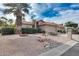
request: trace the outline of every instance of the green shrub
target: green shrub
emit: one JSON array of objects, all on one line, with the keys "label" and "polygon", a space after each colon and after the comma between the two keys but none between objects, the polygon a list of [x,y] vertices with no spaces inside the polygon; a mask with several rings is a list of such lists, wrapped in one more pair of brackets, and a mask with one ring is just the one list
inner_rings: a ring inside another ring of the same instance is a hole
[{"label": "green shrub", "polygon": [[13,28],[2,28],[1,30],[1,34],[4,35],[8,35],[15,34],[15,29]]},{"label": "green shrub", "polygon": [[74,30],[73,28],[72,33],[75,34],[79,34],[78,30]]},{"label": "green shrub", "polygon": [[58,32],[62,33],[66,33],[66,31],[64,30],[58,30]]},{"label": "green shrub", "polygon": [[56,33],[50,32],[50,35],[52,35],[56,36],[58,34]]},{"label": "green shrub", "polygon": [[40,29],[28,28],[22,28],[22,34],[27,34],[25,33],[30,34],[40,33],[44,33],[45,32]]},{"label": "green shrub", "polygon": [[1,30],[0,28],[0,32],[1,34]]},{"label": "green shrub", "polygon": [[39,28],[35,30],[37,30],[37,33],[45,33],[45,31],[44,31]]},{"label": "green shrub", "polygon": [[25,33],[29,34],[33,34],[36,33],[35,29],[29,28],[22,28],[22,34],[27,34]]}]

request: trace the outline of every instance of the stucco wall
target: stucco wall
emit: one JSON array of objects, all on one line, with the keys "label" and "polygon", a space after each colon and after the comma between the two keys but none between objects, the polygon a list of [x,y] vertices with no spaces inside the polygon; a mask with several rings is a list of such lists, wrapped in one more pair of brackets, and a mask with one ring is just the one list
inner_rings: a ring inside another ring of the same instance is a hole
[{"label": "stucco wall", "polygon": [[45,25],[47,26],[41,26],[39,27],[47,33],[51,33],[49,32],[56,33],[57,33],[57,28],[54,26],[49,26]]},{"label": "stucco wall", "polygon": [[32,28],[32,25],[22,25],[22,28]]},{"label": "stucco wall", "polygon": [[66,30],[63,28],[59,28],[58,26],[57,30]]}]

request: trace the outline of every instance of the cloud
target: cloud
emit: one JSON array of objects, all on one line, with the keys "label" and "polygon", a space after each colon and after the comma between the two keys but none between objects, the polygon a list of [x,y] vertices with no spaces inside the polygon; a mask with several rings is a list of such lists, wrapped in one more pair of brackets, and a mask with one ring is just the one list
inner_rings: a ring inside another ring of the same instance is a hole
[{"label": "cloud", "polygon": [[49,3],[45,4],[46,3],[42,4],[34,4],[33,9],[33,13],[35,13],[36,17],[34,18],[38,19],[42,19],[46,21],[54,22],[59,23],[64,23],[68,21],[72,21],[78,23],[79,23],[79,4],[77,3],[51,3],[53,4]]},{"label": "cloud", "polygon": [[68,21],[72,21],[78,23],[79,25],[79,10],[74,11],[76,10],[64,10],[66,11],[62,11],[58,12],[62,15],[58,17],[46,18],[43,19],[46,21],[47,21],[59,23],[64,23]]},{"label": "cloud", "polygon": [[73,4],[69,7],[76,8],[74,7],[79,7],[79,3],[75,3]]},{"label": "cloud", "polygon": [[60,4],[56,4],[46,3],[39,3],[37,4],[31,4],[32,10],[30,10],[31,15],[34,15],[35,16],[34,19],[42,19],[46,17],[49,18],[49,17],[58,16],[58,12],[52,9],[55,7],[59,5]]},{"label": "cloud", "polygon": [[37,18],[38,16],[42,18],[49,17],[59,16],[59,13],[58,12],[62,10],[65,10],[70,8],[71,3],[39,3],[35,4],[31,4],[33,14],[36,15]]}]

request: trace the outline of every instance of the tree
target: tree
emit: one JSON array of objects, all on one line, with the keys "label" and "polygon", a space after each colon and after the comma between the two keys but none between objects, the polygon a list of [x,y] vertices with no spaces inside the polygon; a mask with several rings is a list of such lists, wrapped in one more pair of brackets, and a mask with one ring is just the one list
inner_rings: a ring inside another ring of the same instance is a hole
[{"label": "tree", "polygon": [[2,16],[0,19],[2,26],[7,26],[8,24],[7,23],[8,19],[7,18]]},{"label": "tree", "polygon": [[8,22],[9,26],[12,27],[13,27],[13,19],[9,19]]},{"label": "tree", "polygon": [[28,4],[24,3],[7,3],[2,5],[7,6],[10,8],[6,8],[4,11],[4,14],[8,14],[13,13],[16,18],[16,23],[15,21],[16,26],[16,30],[18,31],[16,31],[19,35],[21,33],[22,23],[22,18],[24,15],[24,13],[22,13],[22,11],[26,13],[28,14],[29,12],[28,8],[30,8]]},{"label": "tree", "polygon": [[68,27],[74,27],[75,28],[79,26],[77,25],[79,24],[69,21],[65,23],[65,26]]},{"label": "tree", "polygon": [[0,22],[0,28],[3,24],[3,21],[1,19]]},{"label": "tree", "polygon": [[14,20],[10,19],[8,21],[11,26],[13,22],[13,21]]}]

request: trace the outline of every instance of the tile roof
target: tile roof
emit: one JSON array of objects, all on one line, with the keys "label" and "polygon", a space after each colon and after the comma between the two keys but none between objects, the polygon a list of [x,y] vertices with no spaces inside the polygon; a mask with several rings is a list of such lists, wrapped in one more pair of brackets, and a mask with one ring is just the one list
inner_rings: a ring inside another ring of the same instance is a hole
[{"label": "tile roof", "polygon": [[64,26],[61,24],[57,24],[53,22],[43,22],[37,25],[42,26],[46,26],[44,25],[51,26],[55,26],[59,28],[63,28],[64,30]]},{"label": "tile roof", "polygon": [[22,24],[25,25],[33,25],[32,22],[22,21]]},{"label": "tile roof", "polygon": [[50,26],[57,26],[57,24],[53,22],[43,22],[37,25],[42,26],[47,25]]},{"label": "tile roof", "polygon": [[[53,22],[49,22],[43,21],[36,21],[38,22],[38,26],[47,26],[45,25],[50,26],[55,26],[59,28],[63,28],[65,27],[61,24],[57,24]],[[33,25],[33,22],[31,22],[23,21],[22,24],[27,25]]]}]

